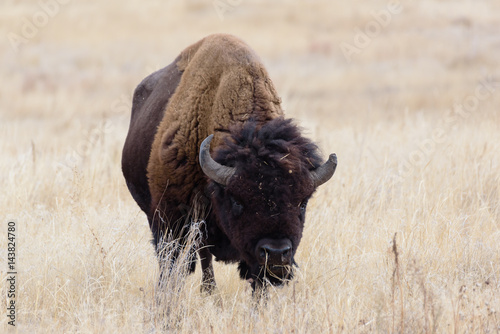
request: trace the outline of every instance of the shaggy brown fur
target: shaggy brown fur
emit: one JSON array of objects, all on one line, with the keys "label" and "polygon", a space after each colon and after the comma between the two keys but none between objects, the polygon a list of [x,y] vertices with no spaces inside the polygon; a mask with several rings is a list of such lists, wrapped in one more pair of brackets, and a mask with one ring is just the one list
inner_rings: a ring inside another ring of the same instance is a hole
[{"label": "shaggy brown fur", "polygon": [[[162,219],[174,224],[181,216],[177,209],[181,205],[191,206],[197,192],[195,188],[201,190],[206,182],[198,162],[199,145],[209,134],[216,134],[211,147],[217,147],[227,135],[230,124],[237,122],[244,122],[251,117],[259,122],[265,122],[282,115],[281,102],[265,68],[256,54],[247,44],[231,35],[219,34],[209,36],[185,49],[181,54],[176,64],[182,75],[179,85],[166,108],[164,116],[155,135],[147,170],[152,200],[149,214],[154,216],[154,211],[158,209],[157,214],[163,214]],[[154,221],[152,228],[163,230]]]}]

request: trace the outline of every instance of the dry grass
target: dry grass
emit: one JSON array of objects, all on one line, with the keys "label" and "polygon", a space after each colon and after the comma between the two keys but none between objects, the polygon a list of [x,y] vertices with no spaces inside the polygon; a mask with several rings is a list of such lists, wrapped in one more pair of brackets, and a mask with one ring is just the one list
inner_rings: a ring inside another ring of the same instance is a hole
[{"label": "dry grass", "polygon": [[[343,42],[352,43],[356,31],[374,20],[371,12],[386,9],[388,2],[362,0],[347,2],[317,1],[243,1],[220,20],[210,1],[139,1],[70,1],[15,54],[6,36],[10,32],[21,34],[23,20],[42,10],[38,2],[0,2],[1,57],[0,122],[0,189],[1,249],[6,249],[6,221],[13,218],[17,223],[18,295],[17,331],[22,332],[160,333],[164,331],[184,333],[274,333],[401,332],[498,333],[500,329],[500,103],[499,40],[500,4],[494,1],[408,1],[372,41],[348,62],[338,46]],[[288,115],[297,119],[326,153],[336,151],[340,162],[334,179],[319,189],[308,210],[307,226],[296,258],[301,267],[296,279],[287,287],[273,291],[265,304],[255,305],[248,284],[238,279],[235,266],[215,264],[218,292],[211,297],[200,294],[200,271],[155,297],[158,270],[146,219],[129,195],[120,170],[121,148],[127,131],[131,92],[144,76],[169,62],[187,45],[212,32],[229,32],[241,36],[261,55],[283,98]],[[490,78],[489,91],[474,101],[474,95],[484,79]],[[2,254],[0,277],[5,282],[7,266]],[[5,310],[7,298],[2,284],[1,310]],[[6,316],[0,316],[0,329],[8,328]],[[476,101],[468,110],[452,108]]]}]

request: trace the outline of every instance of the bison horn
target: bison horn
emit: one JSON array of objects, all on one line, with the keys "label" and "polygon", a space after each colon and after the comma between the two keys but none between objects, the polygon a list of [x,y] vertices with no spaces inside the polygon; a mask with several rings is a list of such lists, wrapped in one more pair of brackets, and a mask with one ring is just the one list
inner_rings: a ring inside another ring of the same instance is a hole
[{"label": "bison horn", "polygon": [[314,184],[314,187],[317,187],[328,181],[333,175],[336,169],[337,163],[337,157],[335,153],[334,153],[329,156],[328,161],[311,172],[311,178]]},{"label": "bison horn", "polygon": [[213,160],[211,156],[209,151],[210,143],[214,136],[215,135],[211,134],[202,143],[200,147],[199,159],[200,165],[203,171],[209,178],[218,183],[225,186],[227,185],[230,178],[234,175],[235,171],[235,167],[228,167],[220,164]]}]

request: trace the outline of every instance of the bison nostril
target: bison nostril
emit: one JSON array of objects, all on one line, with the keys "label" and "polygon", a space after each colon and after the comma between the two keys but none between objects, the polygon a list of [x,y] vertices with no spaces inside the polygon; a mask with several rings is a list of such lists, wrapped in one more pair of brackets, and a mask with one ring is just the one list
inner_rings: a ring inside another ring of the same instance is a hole
[{"label": "bison nostril", "polygon": [[291,259],[291,248],[287,248],[283,250],[281,256],[281,260],[283,264],[289,264],[289,263]]},{"label": "bison nostril", "polygon": [[265,259],[266,259],[267,255],[267,254],[264,248],[261,248],[259,252],[259,254],[260,258]]}]

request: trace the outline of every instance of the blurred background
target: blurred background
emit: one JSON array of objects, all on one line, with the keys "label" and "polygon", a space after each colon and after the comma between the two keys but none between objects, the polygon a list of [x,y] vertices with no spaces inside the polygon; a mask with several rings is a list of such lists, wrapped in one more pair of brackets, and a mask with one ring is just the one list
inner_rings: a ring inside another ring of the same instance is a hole
[{"label": "blurred background", "polygon": [[[105,4],[95,1],[49,0],[17,2],[4,0],[1,4],[1,20],[2,76],[7,83],[2,89],[2,107],[12,117],[57,114],[60,123],[77,114],[82,117],[107,116],[110,102],[124,94],[129,95],[141,79],[151,72],[170,63],[183,48],[211,33],[224,32],[239,36],[255,49],[267,66],[276,85],[288,104],[304,104],[300,109],[313,109],[322,117],[336,117],[330,120],[340,125],[355,115],[377,119],[379,112],[401,115],[406,111],[445,110],[470,92],[480,80],[490,75],[498,81],[498,55],[500,48],[498,33],[500,3],[491,0],[475,1],[352,1],[348,3],[333,1],[295,1],[221,0],[109,1]],[[76,111],[90,99],[93,107]],[[32,104],[41,99],[46,102],[44,106]]]}]

